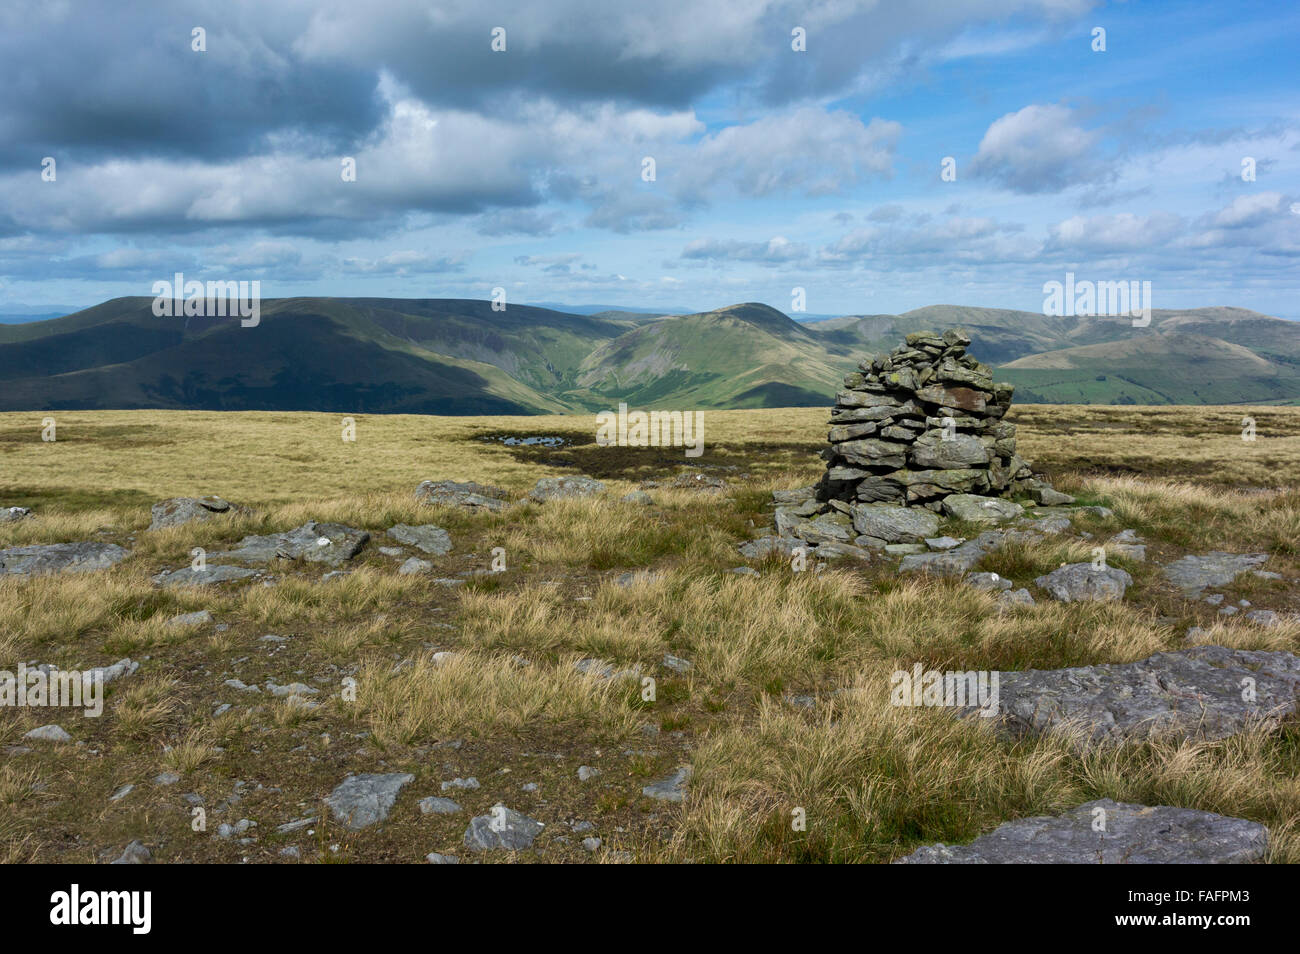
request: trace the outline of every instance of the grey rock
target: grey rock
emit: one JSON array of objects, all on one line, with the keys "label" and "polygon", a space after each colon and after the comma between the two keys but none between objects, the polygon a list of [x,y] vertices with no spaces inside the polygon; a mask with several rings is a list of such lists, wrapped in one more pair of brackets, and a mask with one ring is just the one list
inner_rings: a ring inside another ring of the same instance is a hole
[{"label": "grey rock", "polygon": [[788,558],[796,548],[808,546],[805,542],[799,539],[791,537],[765,536],[740,545],[739,549],[741,554],[749,559],[763,559],[772,555],[784,558]]},{"label": "grey rock", "polygon": [[[995,830],[964,846],[933,845],[922,848],[895,863],[916,864],[1239,864],[1259,861],[1267,850],[1268,830],[1258,823],[1197,810],[1165,806],[1151,807],[1102,799],[1079,806],[1059,816],[1026,818],[1004,823]],[[1104,831],[1093,830],[1099,819],[1104,819]]]},{"label": "grey rock", "polygon": [[179,627],[199,625],[212,622],[213,617],[209,611],[205,609],[197,611],[178,615],[168,619],[165,625],[169,627]]},{"label": "grey rock", "polygon": [[591,497],[603,493],[607,486],[602,482],[585,476],[563,476],[539,479],[529,495],[533,501],[544,502],[560,499],[570,499]]},{"label": "grey rock", "polygon": [[422,814],[454,814],[463,811],[462,807],[452,799],[430,796],[419,801],[419,807]]},{"label": "grey rock", "polygon": [[476,777],[458,778],[441,782],[441,790],[445,791],[450,790],[476,790],[480,788],[480,784]]},{"label": "grey rock", "polygon": [[688,783],[691,777],[691,766],[682,766],[671,776],[646,786],[642,790],[644,796],[654,799],[671,802],[682,802],[686,795]]},{"label": "grey rock", "polygon": [[1258,625],[1269,627],[1278,625],[1281,621],[1277,613],[1271,610],[1252,610],[1246,613],[1244,618]]},{"label": "grey rock", "polygon": [[1128,586],[1132,584],[1132,577],[1122,569],[1107,566],[1099,568],[1090,563],[1079,563],[1064,565],[1046,575],[1036,578],[1035,584],[1063,603],[1087,600],[1114,601],[1122,599]]},{"label": "grey rock", "polygon": [[429,561],[415,557],[411,557],[402,563],[398,570],[398,575],[416,575],[428,573],[433,569],[433,564]]},{"label": "grey rock", "polygon": [[1189,555],[1173,562],[1163,568],[1164,575],[1188,597],[1197,598],[1205,588],[1226,586],[1240,574],[1257,567],[1269,558],[1266,553],[1236,554],[1220,551],[1212,551],[1203,555]]},{"label": "grey rock", "polygon": [[582,844],[583,848],[589,852],[594,852],[598,850],[602,843],[601,838],[594,836],[590,836],[583,839]]},{"label": "grey rock", "polygon": [[109,864],[147,864],[153,859],[147,847],[139,840],[132,840],[125,848],[122,854]]},{"label": "grey rock", "polygon": [[24,734],[23,739],[61,743],[72,742],[72,737],[62,727],[56,724],[48,724],[30,730]]},{"label": "grey rock", "polygon": [[500,511],[505,508],[510,498],[508,492],[499,488],[472,482],[459,482],[447,480],[427,480],[420,483],[415,493],[416,500],[431,505],[452,507],[472,511]]},{"label": "grey rock", "polygon": [[693,670],[693,663],[685,659],[666,653],[661,664],[666,668],[679,674],[686,674]]},{"label": "grey rock", "polygon": [[583,765],[578,768],[577,773],[579,780],[585,782],[601,774],[599,769],[587,765]]},{"label": "grey rock", "polygon": [[733,567],[725,572],[727,572],[731,574],[758,577],[762,577],[760,573],[752,568],[747,566]]},{"label": "grey rock", "polygon": [[925,509],[883,505],[854,505],[852,509],[854,527],[860,534],[875,537],[890,543],[909,543],[936,536],[940,520],[937,515]]},{"label": "grey rock", "polygon": [[368,827],[386,819],[402,787],[414,780],[415,775],[403,773],[353,775],[343,780],[326,799],[337,821],[354,831]]},{"label": "grey rock", "polygon": [[453,547],[448,532],[442,528],[431,524],[414,526],[398,523],[387,531],[387,535],[398,542],[416,547],[424,552],[439,556],[449,553]]},{"label": "grey rock", "polygon": [[885,552],[892,555],[896,555],[919,554],[928,552],[927,548],[924,544],[918,543],[890,543],[884,547]]},{"label": "grey rock", "polygon": [[260,575],[260,570],[229,565],[218,565],[208,564],[201,570],[194,570],[190,566],[171,571],[164,571],[153,578],[154,583],[163,587],[186,586],[202,586],[250,578]]},{"label": "grey rock", "polygon": [[968,574],[963,580],[969,585],[977,589],[995,591],[1003,591],[1012,589],[1012,582],[995,573],[986,572]]},{"label": "grey rock", "polygon": [[1201,646],[1157,654],[1137,662],[1051,670],[1004,671],[998,674],[997,726],[1010,737],[1058,731],[1081,743],[1122,742],[1157,735],[1214,740],[1227,737],[1256,724],[1271,725],[1295,711],[1300,690],[1300,657],[1290,653],[1231,649],[1218,646]]},{"label": "grey rock", "polygon": [[943,510],[949,516],[969,523],[998,523],[1017,518],[1023,514],[1023,508],[1018,504],[1004,499],[970,494],[953,494],[943,498]]},{"label": "grey rock", "polygon": [[15,506],[8,507],[0,507],[0,523],[15,522],[30,517],[32,513],[31,509]]},{"label": "grey rock", "polygon": [[964,542],[964,538],[956,538],[946,535],[939,537],[931,537],[925,538],[924,542],[930,550],[943,551],[951,550]]},{"label": "grey rock", "polygon": [[425,856],[427,862],[431,864],[460,864],[460,858],[453,855],[431,852]]},{"label": "grey rock", "polygon": [[170,772],[164,772],[154,777],[153,782],[156,786],[165,787],[175,784],[180,781],[181,775]]},{"label": "grey rock", "polygon": [[1002,608],[1009,608],[1015,606],[1030,606],[1035,605],[1035,601],[1033,597],[1027,589],[1021,588],[1022,589],[1010,590],[999,593],[997,601]]},{"label": "grey rock", "polygon": [[129,555],[127,550],[118,545],[94,542],[74,542],[72,543],[46,544],[21,546],[0,550],[0,575],[19,575],[30,576],[64,572],[89,572],[108,568],[122,561]]},{"label": "grey rock", "polygon": [[110,802],[115,802],[121,800],[131,793],[134,788],[134,784],[124,784],[113,792],[109,799]]},{"label": "grey rock", "polygon": [[217,496],[207,496],[199,498],[183,497],[167,499],[153,505],[151,509],[152,520],[148,529],[152,531],[196,521],[207,520],[215,514],[229,512],[233,509],[230,503]]},{"label": "grey rock", "polygon": [[654,501],[650,494],[641,490],[636,490],[624,495],[620,498],[621,502],[630,503],[642,506],[648,506],[653,505]]},{"label": "grey rock", "polygon": [[857,545],[833,541],[829,541],[818,544],[813,554],[819,560],[831,560],[850,559],[862,562],[871,562],[871,551]]},{"label": "grey rock", "polygon": [[312,521],[287,532],[262,536],[252,535],[244,537],[234,550],[212,555],[214,559],[221,558],[250,563],[267,563],[277,558],[303,561],[337,567],[356,556],[370,539],[370,533],[339,524]]},{"label": "grey rock", "polygon": [[473,851],[501,849],[517,851],[529,848],[544,828],[544,824],[499,804],[489,814],[474,817],[464,836],[464,844]]},{"label": "grey rock", "polygon": [[1071,495],[1060,492],[1050,487],[1043,486],[1031,489],[1030,495],[1033,500],[1040,505],[1047,506],[1055,506],[1070,505],[1075,502],[1075,498]]}]

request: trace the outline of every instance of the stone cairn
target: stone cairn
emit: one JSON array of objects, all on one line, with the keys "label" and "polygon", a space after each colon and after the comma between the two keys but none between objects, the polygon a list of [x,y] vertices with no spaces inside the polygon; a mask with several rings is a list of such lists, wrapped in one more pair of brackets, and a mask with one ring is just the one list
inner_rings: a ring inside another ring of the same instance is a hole
[{"label": "stone cairn", "polygon": [[956,329],[939,334],[928,332],[908,334],[902,347],[860,362],[860,371],[847,374],[830,418],[829,447],[822,452],[829,468],[816,487],[817,500],[918,506],[944,513],[943,499],[953,495],[1028,496],[1043,505],[1065,501],[1065,495],[1058,494],[1016,454],[1016,426],[1003,420],[1012,400],[1013,385],[993,382],[992,369],[965,352],[971,338]]}]

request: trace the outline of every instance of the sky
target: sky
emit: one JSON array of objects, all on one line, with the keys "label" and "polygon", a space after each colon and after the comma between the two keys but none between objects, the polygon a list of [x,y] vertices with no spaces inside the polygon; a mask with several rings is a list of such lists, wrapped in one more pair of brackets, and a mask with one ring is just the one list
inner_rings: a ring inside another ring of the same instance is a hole
[{"label": "sky", "polygon": [[120,295],[151,295],[158,280],[260,281],[262,296],[490,297],[500,287],[509,303],[603,303],[676,312],[758,300],[797,316],[796,289],[808,314],[896,313],[935,303],[1041,310],[1047,281],[1150,281],[1155,309],[1229,305],[1300,319],[1300,5],[1269,2],[1094,2],[1090,0],[657,0],[548,0],[544,3],[242,0],[113,3],[5,0],[0,18],[0,309],[85,306]]}]

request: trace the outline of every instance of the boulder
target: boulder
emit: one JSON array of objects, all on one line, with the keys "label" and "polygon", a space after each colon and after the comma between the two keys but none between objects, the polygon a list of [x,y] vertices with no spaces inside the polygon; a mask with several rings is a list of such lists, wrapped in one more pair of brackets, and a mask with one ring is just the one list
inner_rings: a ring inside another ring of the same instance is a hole
[{"label": "boulder", "polygon": [[1074,602],[1086,600],[1113,601],[1122,599],[1128,586],[1132,584],[1132,577],[1125,570],[1108,566],[1098,567],[1090,563],[1066,564],[1046,575],[1036,578],[1035,584],[1061,602]]},{"label": "boulder", "polygon": [[923,847],[894,863],[907,864],[1238,864],[1257,862],[1264,857],[1268,843],[1268,829],[1257,823],[1198,810],[1165,806],[1151,807],[1102,799],[1085,803],[1061,815],[1026,818],[1005,823],[967,845],[951,846],[940,844]]},{"label": "boulder", "polygon": [[388,773],[384,774],[362,774],[350,776],[342,781],[326,799],[336,821],[353,831],[361,830],[386,819],[402,787],[414,780],[415,775],[404,773]]},{"label": "boulder", "polygon": [[440,556],[452,551],[452,544],[447,530],[434,525],[426,525],[412,526],[398,523],[387,531],[387,536],[401,543],[413,546],[427,553]]},{"label": "boulder", "polygon": [[530,499],[537,502],[546,502],[551,500],[584,498],[591,497],[603,492],[607,488],[603,482],[584,476],[565,476],[539,479],[529,495]]},{"label": "boulder", "polygon": [[1023,507],[1005,499],[968,494],[953,494],[943,498],[943,511],[952,518],[971,523],[999,523],[1014,519],[1023,514]]},{"label": "boulder", "polygon": [[233,508],[229,502],[218,496],[207,496],[198,498],[188,497],[169,498],[153,505],[151,509],[152,520],[148,529],[152,531],[196,521],[207,520],[215,514],[226,513],[242,508]]},{"label": "boulder", "polygon": [[499,488],[472,482],[459,482],[448,480],[425,480],[418,485],[415,494],[417,500],[426,504],[470,510],[500,511],[504,509],[510,499],[508,492]]},{"label": "boulder", "polygon": [[76,542],[68,543],[29,545],[0,550],[0,575],[24,575],[28,576],[64,572],[85,572],[106,569],[124,560],[128,555],[128,551],[118,545],[98,542]]}]

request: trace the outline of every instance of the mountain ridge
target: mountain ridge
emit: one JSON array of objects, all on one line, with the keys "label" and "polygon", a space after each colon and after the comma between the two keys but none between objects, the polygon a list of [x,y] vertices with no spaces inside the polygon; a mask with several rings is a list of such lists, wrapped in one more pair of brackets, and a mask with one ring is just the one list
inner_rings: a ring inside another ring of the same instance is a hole
[{"label": "mountain ridge", "polygon": [[1018,400],[1054,403],[1300,403],[1300,323],[1227,306],[1156,310],[1147,329],[1126,318],[1053,317],[1008,309],[938,304],[899,314],[863,314],[801,323],[762,302],[746,302],[686,315],[621,312],[577,314],[521,304],[498,309],[482,299],[292,298],[263,300],[259,326],[244,328],[237,319],[154,317],[151,297],[115,298],[74,314],[25,324],[0,325],[0,410],[142,408],[351,411],[365,413],[522,414],[598,411],[622,402],[645,408],[686,409],[830,404],[844,374],[866,355],[893,348],[909,332],[959,327],[972,336],[971,351],[1019,388]]}]

